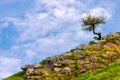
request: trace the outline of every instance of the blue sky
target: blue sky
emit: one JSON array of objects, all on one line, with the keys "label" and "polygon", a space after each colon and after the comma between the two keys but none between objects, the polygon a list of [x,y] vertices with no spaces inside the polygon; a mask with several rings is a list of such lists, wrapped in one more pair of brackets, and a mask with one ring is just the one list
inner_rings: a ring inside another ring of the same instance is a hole
[{"label": "blue sky", "polygon": [[51,56],[61,54],[77,46],[81,43],[85,43],[86,44],[91,40],[94,35],[91,33],[85,32],[81,30],[81,18],[85,17],[87,15],[86,14],[90,13],[95,16],[106,16],[106,20],[107,24],[102,25],[101,24],[97,30],[102,32],[103,36],[111,32],[113,32],[120,31],[120,25],[119,27],[120,19],[120,10],[119,8],[120,0],[8,0],[1,0],[0,3],[0,79],[1,79],[10,75],[16,72],[20,71],[20,67],[25,64],[29,64],[36,63],[49,56]]}]

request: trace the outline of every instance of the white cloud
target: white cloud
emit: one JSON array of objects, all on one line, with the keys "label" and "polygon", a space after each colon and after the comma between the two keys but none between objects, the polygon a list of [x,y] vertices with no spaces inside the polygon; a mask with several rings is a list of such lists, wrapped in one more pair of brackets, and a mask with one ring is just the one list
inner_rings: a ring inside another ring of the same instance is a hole
[{"label": "white cloud", "polygon": [[110,11],[104,8],[98,7],[99,8],[94,8],[92,9],[87,13],[82,14],[82,16],[83,18],[87,16],[89,14],[90,14],[97,17],[102,16],[103,16],[108,19],[109,17],[110,19],[111,15]]},{"label": "white cloud", "polygon": [[105,16],[106,18],[110,18],[111,16],[110,12],[107,10],[103,8],[98,7],[98,8],[93,9],[90,11],[91,15],[100,16]]}]

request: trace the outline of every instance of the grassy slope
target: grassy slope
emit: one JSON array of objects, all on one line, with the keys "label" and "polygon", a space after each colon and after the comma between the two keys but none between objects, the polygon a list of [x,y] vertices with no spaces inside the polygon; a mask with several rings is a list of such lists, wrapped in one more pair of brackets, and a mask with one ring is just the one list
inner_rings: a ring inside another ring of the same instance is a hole
[{"label": "grassy slope", "polygon": [[[105,68],[101,70],[92,72],[93,73],[86,73],[82,75],[81,76],[74,79],[75,80],[120,80],[120,61],[118,62],[117,62],[110,66],[108,66]],[[14,75],[9,77],[5,79],[2,80],[25,80],[23,78],[24,72],[19,72],[15,74]]]},{"label": "grassy slope", "polygon": [[87,73],[83,74],[79,77],[73,80],[120,80],[120,61],[115,63],[114,64],[103,69],[98,71],[95,71],[91,73]]},{"label": "grassy slope", "polygon": [[20,71],[22,72],[19,72],[7,78],[3,79],[4,80],[24,80],[23,76],[24,74],[24,72]]}]

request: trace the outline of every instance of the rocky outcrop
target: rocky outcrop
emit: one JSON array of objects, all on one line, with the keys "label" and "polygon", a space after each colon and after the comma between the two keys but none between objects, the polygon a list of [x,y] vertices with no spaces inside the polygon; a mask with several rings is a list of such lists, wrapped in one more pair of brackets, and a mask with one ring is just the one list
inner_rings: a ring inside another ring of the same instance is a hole
[{"label": "rocky outcrop", "polygon": [[28,71],[26,70],[33,68],[34,69],[38,68],[42,68],[42,65],[38,64],[28,64],[23,66],[20,68],[24,71]]},{"label": "rocky outcrop", "polygon": [[104,37],[103,38],[102,40],[98,40],[92,41],[88,44],[90,45],[81,45],[77,47],[77,48],[63,54],[57,56],[51,57],[48,58],[44,60],[38,64],[29,64],[21,67],[22,70],[25,71],[25,76],[24,74],[25,80],[69,80],[81,74],[86,72],[90,72],[96,70],[96,69],[100,69],[113,62],[116,60],[120,59],[120,33],[118,32],[116,33],[112,33]]}]

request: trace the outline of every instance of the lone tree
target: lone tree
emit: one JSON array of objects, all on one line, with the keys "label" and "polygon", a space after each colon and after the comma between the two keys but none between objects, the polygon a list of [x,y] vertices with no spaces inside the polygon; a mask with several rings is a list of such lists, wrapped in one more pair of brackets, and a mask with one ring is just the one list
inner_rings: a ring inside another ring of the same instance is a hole
[{"label": "lone tree", "polygon": [[87,15],[87,17],[82,19],[82,24],[83,22],[82,27],[83,25],[83,30],[88,31],[92,32],[90,31],[94,32],[92,33],[98,35],[98,37],[95,37],[99,40],[101,40],[101,33],[99,32],[95,32],[96,27],[100,24],[105,24],[105,17],[100,16],[102,17],[95,17],[91,15]]}]

